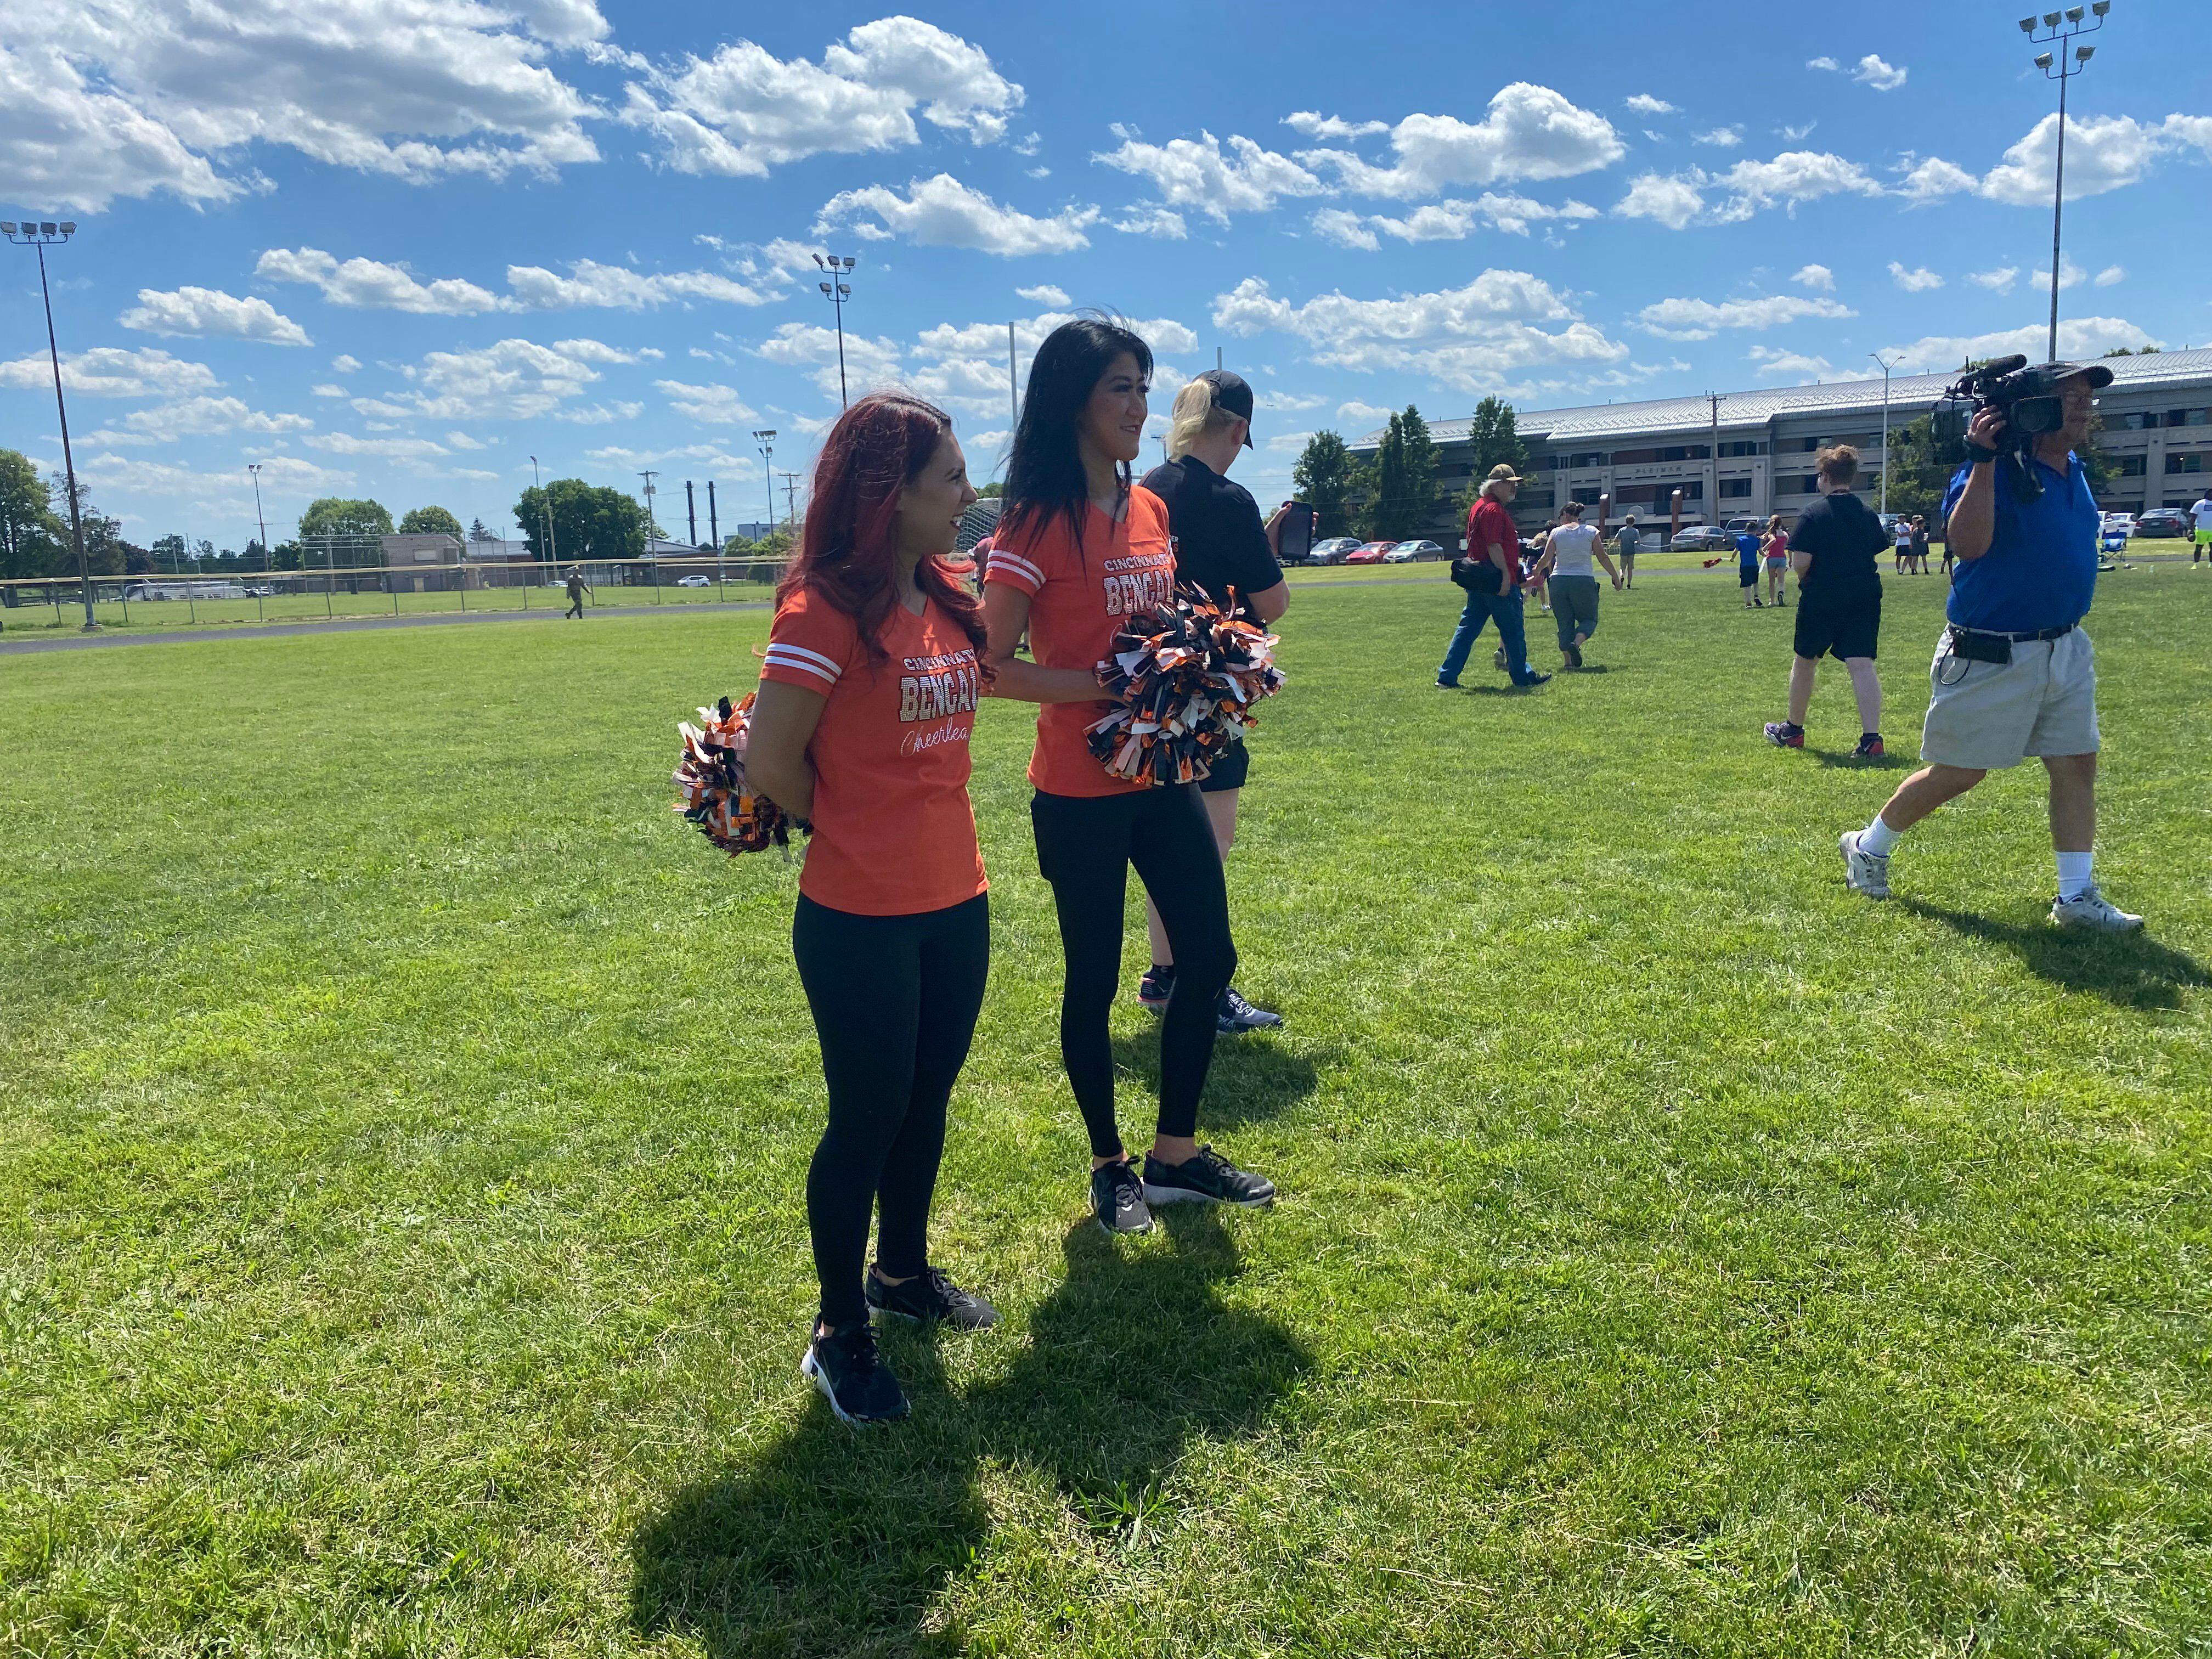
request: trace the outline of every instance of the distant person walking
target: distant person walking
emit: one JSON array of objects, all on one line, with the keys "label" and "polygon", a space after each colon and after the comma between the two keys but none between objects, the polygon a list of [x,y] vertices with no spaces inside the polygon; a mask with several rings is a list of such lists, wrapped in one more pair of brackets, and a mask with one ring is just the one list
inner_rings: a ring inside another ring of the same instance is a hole
[{"label": "distant person walking", "polygon": [[1554,600],[1555,629],[1565,667],[1577,672],[1584,666],[1581,647],[1597,629],[1600,593],[1592,563],[1602,564],[1616,591],[1622,586],[1622,578],[1599,543],[1597,529],[1582,522],[1583,503],[1570,501],[1562,507],[1560,522],[1549,532],[1534,575],[1535,581],[1547,580]]},{"label": "distant person walking", "polygon": [[1508,674],[1516,686],[1531,687],[1545,684],[1551,676],[1535,672],[1527,665],[1519,536],[1508,509],[1522,480],[1502,462],[1492,468],[1480,488],[1468,521],[1466,556],[1452,564],[1453,580],[1468,593],[1463,611],[1434,684],[1440,689],[1455,689],[1478,635],[1486,623],[1496,623]]},{"label": "distant person walking", "polygon": [[1615,540],[1623,588],[1632,587],[1635,561],[1639,547],[1639,535],[1633,514],[1625,516]]},{"label": "distant person walking", "polygon": [[1762,538],[1747,531],[1735,537],[1735,544],[1739,557],[1739,584],[1746,608],[1764,608],[1758,592],[1760,575]]},{"label": "distant person walking", "polygon": [[1910,549],[1912,562],[1917,574],[1929,574],[1928,561],[1930,541],[1923,515],[1914,515],[1911,521],[1911,536]]},{"label": "distant person walking", "polygon": [[1785,607],[1784,594],[1788,566],[1789,538],[1784,529],[1780,514],[1771,515],[1762,538],[1762,552],[1770,600],[1778,608]]},{"label": "distant person walking", "polygon": [[2196,566],[2201,558],[2212,562],[2212,490],[2208,490],[2190,509],[2193,526],[2191,564]]},{"label": "distant person walking", "polygon": [[1890,531],[1893,544],[1893,572],[1900,574],[1910,572],[1911,550],[1911,532],[1909,520],[1899,516]]},{"label": "distant person walking", "polygon": [[583,610],[583,595],[591,590],[582,579],[580,569],[572,567],[566,578],[566,590],[569,604],[563,618],[572,617],[581,619]]},{"label": "distant person walking", "polygon": [[1880,520],[1850,489],[1859,465],[1856,451],[1848,445],[1820,451],[1816,464],[1824,495],[1798,515],[1791,538],[1790,564],[1799,575],[1799,599],[1785,721],[1766,723],[1764,735],[1778,747],[1801,748],[1818,660],[1831,653],[1843,660],[1850,675],[1863,732],[1854,757],[1877,758],[1884,753],[1880,728],[1882,694],[1875,666],[1882,604],[1877,557],[1888,539]]}]

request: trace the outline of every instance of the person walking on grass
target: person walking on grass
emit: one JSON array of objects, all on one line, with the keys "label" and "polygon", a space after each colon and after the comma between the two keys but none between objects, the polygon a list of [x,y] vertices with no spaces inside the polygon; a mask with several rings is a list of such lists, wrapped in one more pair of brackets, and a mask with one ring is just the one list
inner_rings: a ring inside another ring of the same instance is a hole
[{"label": "person walking on grass", "polygon": [[[903,393],[873,393],[852,404],[830,431],[818,459],[800,550],[781,585],[745,758],[748,779],[812,833],[796,899],[792,948],[818,1036],[830,1110],[806,1181],[806,1205],[821,1300],[801,1369],[847,1423],[903,1418],[908,1402],[876,1347],[871,1314],[982,1329],[996,1322],[995,1311],[930,1263],[926,1235],[952,1087],[964,1063],[985,990],[989,946],[987,885],[967,785],[977,700],[988,680],[981,606],[948,570],[962,513],[976,497],[946,415]],[[880,1212],[878,1260],[864,1272],[872,1212]]]},{"label": "person walking on grass", "polygon": [[1744,608],[1764,608],[1758,593],[1760,574],[1762,538],[1746,530],[1734,538],[1739,559],[1739,583],[1744,603]]},{"label": "person walking on grass", "polygon": [[1616,536],[1616,548],[1622,588],[1632,588],[1635,560],[1639,548],[1639,536],[1633,514],[1626,515]]},{"label": "person walking on grass", "polygon": [[1911,518],[1910,550],[1912,565],[1917,574],[1929,574],[1928,561],[1930,542],[1924,516],[1916,514]]},{"label": "person walking on grass", "polygon": [[1847,885],[1872,899],[1889,897],[1888,863],[1900,836],[1944,804],[1972,790],[1992,770],[2008,769],[2034,755],[2045,766],[2058,888],[2049,921],[2061,927],[2101,933],[2134,932],[2143,921],[2106,901],[2093,878],[2099,734],[2094,651],[2080,622],[2092,605],[2098,568],[2100,515],[2078,452],[2087,440],[2095,392],[2113,379],[2105,365],[2059,362],[2039,367],[2040,388],[2060,397],[2063,425],[2036,436],[2027,465],[2041,488],[2032,498],[2015,491],[2009,465],[1997,459],[2007,422],[2000,408],[1984,408],[1968,424],[1966,463],[1953,476],[1944,500],[1947,547],[1956,550],[1960,564],[1947,604],[1947,627],[1931,665],[1931,696],[1921,748],[1927,764],[1903,782],[1867,827],[1839,838]]},{"label": "person walking on grass", "polygon": [[1622,586],[1622,577],[1599,543],[1597,529],[1583,522],[1583,503],[1570,501],[1560,508],[1560,522],[1547,534],[1534,578],[1539,581],[1547,580],[1555,601],[1555,629],[1565,667],[1571,672],[1583,669],[1582,646],[1595,633],[1598,623],[1600,592],[1592,562],[1602,565],[1616,592]]},{"label": "person walking on grass", "polygon": [[1452,564],[1452,580],[1468,592],[1466,604],[1434,684],[1440,689],[1455,689],[1476,639],[1486,623],[1494,623],[1500,639],[1504,668],[1515,685],[1526,688],[1544,684],[1551,676],[1534,672],[1527,663],[1523,609],[1525,590],[1519,562],[1522,548],[1509,509],[1522,480],[1506,463],[1494,465],[1480,488],[1468,521],[1466,556]]},{"label": "person walking on grass", "polygon": [[[1264,525],[1251,495],[1224,476],[1251,443],[1252,391],[1234,372],[1218,369],[1200,374],[1177,394],[1165,446],[1167,460],[1144,478],[1142,485],[1166,505],[1177,583],[1198,585],[1217,605],[1263,628],[1277,622],[1290,606],[1290,591],[1276,559],[1274,538],[1290,503],[1285,502]],[[1240,797],[1250,768],[1246,744],[1234,741],[1198,786],[1220,853],[1224,861],[1234,842]],[[1174,950],[1156,907],[1147,896],[1146,912],[1152,963],[1139,985],[1139,1003],[1156,1013],[1165,1011],[1176,977]],[[1217,1025],[1222,1036],[1282,1025],[1281,1015],[1252,1006],[1231,985],[1221,994]]]},{"label": "person walking on grass", "polygon": [[583,595],[591,590],[582,578],[580,568],[572,567],[567,575],[565,586],[569,605],[564,614],[564,619],[570,617],[581,619],[583,612]]},{"label": "person walking on grass", "polygon": [[[1148,1231],[1152,1206],[1192,1200],[1258,1206],[1273,1201],[1275,1186],[1195,1139],[1198,1109],[1217,1036],[1218,1007],[1236,967],[1220,848],[1195,784],[1142,785],[1108,773],[1089,750],[1086,730],[1108,710],[1095,672],[1123,617],[1170,598],[1176,571],[1165,503],[1130,477],[1146,422],[1152,354],[1139,336],[1109,319],[1081,317],[1057,327],[1038,347],[1009,455],[1003,515],[982,586],[994,695],[1042,704],[1029,773],[1039,871],[1053,890],[1066,964],[1060,1015],[1060,1054],[1091,1146],[1091,1207],[1109,1234]],[[1121,971],[1126,878],[1133,864],[1158,911],[1175,957],[1176,978],[1162,1019],[1158,1129],[1139,1174],[1118,1133],[1109,1018]],[[1015,654],[1026,630],[1031,657]]]},{"label": "person walking on grass", "polygon": [[1789,537],[1784,529],[1781,514],[1771,514],[1762,538],[1762,557],[1768,590],[1767,596],[1769,602],[1778,608],[1786,608],[1784,595],[1788,567]]},{"label": "person walking on grass", "polygon": [[2208,490],[2189,509],[2192,530],[2191,567],[2197,566],[2200,558],[2212,560],[2212,490]]},{"label": "person walking on grass", "polygon": [[1801,749],[1818,662],[1831,653],[1843,660],[1850,677],[1862,730],[1853,757],[1875,759],[1885,752],[1880,729],[1881,692],[1875,665],[1882,603],[1877,556],[1889,540],[1879,520],[1850,489],[1859,465],[1856,451],[1846,444],[1823,450],[1815,459],[1823,496],[1799,514],[1790,538],[1790,562],[1799,576],[1799,614],[1796,621],[1786,720],[1765,725],[1765,736],[1778,746]]},{"label": "person walking on grass", "polygon": [[1890,531],[1893,544],[1893,574],[1904,574],[1911,571],[1911,535],[1909,520],[1899,516]]}]

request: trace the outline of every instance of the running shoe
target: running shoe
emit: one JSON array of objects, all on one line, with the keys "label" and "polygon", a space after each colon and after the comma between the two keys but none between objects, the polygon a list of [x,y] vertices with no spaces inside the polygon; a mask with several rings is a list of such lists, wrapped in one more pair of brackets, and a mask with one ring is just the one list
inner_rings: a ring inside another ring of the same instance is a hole
[{"label": "running shoe", "polygon": [[1861,759],[1882,757],[1885,753],[1883,741],[1879,732],[1865,732],[1853,752],[1853,757]]},{"label": "running shoe", "polygon": [[1262,1176],[1239,1170],[1208,1145],[1200,1147],[1193,1159],[1180,1164],[1166,1164],[1148,1153],[1144,1161],[1143,1196],[1149,1204],[1158,1205],[1178,1202],[1218,1202],[1245,1206],[1263,1206],[1272,1203],[1277,1193],[1273,1183]]},{"label": "running shoe", "polygon": [[1802,748],[1804,744],[1804,731],[1802,726],[1789,722],[1766,722],[1763,729],[1766,739],[1777,746],[1787,748]]},{"label": "running shoe", "polygon": [[1460,689],[1460,682],[1455,679],[1448,680],[1438,677],[1433,683],[1435,689]]},{"label": "running shoe", "polygon": [[994,1327],[1000,1318],[994,1308],[981,1298],[957,1287],[939,1268],[927,1267],[920,1274],[895,1285],[886,1283],[872,1269],[865,1278],[865,1295],[869,1308],[878,1314],[926,1323],[944,1323],[962,1330],[981,1330]]},{"label": "running shoe", "polygon": [[1850,890],[1876,900],[1887,900],[1891,896],[1887,874],[1889,858],[1860,850],[1860,831],[1848,831],[1840,838],[1839,846],[1844,863],[1847,885]]},{"label": "running shoe", "polygon": [[2050,916],[2051,922],[2063,928],[2115,933],[2136,932],[2143,927],[2143,917],[2123,911],[2106,899],[2094,884],[2089,884],[2076,898],[2055,900]]},{"label": "running shoe", "polygon": [[815,1384],[840,1420],[854,1425],[893,1421],[905,1418],[911,1409],[897,1379],[880,1358],[872,1326],[865,1319],[813,1335],[802,1361],[801,1372]]},{"label": "running shoe", "polygon": [[1173,966],[1155,963],[1150,966],[1140,979],[1138,993],[1138,1000],[1142,1007],[1156,1013],[1164,1012],[1172,994],[1175,982],[1175,969]]},{"label": "running shoe", "polygon": [[1571,644],[1562,648],[1567,668],[1578,672],[1584,665],[1580,648]]},{"label": "running shoe", "polygon": [[1547,684],[1553,677],[1548,673],[1535,673],[1514,683],[1522,689],[1533,689]]},{"label": "running shoe", "polygon": [[1110,1234],[1139,1234],[1150,1231],[1153,1222],[1146,1201],[1145,1188],[1127,1158],[1095,1169],[1091,1179],[1091,1195],[1095,1216],[1103,1230]]},{"label": "running shoe", "polygon": [[1217,1012],[1217,1031],[1218,1036],[1233,1036],[1254,1030],[1279,1028],[1285,1023],[1281,1014],[1252,1006],[1231,986],[1222,993]]},{"label": "running shoe", "polygon": [[1754,597],[1753,603],[1754,608],[1765,608],[1765,602]]}]

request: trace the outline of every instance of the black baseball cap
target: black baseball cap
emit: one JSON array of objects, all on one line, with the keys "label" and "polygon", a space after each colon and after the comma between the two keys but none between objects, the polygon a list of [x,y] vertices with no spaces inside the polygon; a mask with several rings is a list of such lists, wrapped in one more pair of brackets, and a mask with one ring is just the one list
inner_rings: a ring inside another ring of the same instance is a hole
[{"label": "black baseball cap", "polygon": [[1254,395],[1249,383],[1233,371],[1217,369],[1203,372],[1197,379],[1211,386],[1212,405],[1246,421],[1248,427],[1243,447],[1254,447],[1249,428],[1255,407]]},{"label": "black baseball cap", "polygon": [[2078,376],[2087,376],[2093,388],[2100,389],[2112,384],[2114,377],[2112,368],[2101,363],[2083,364],[2061,361],[2037,366],[2035,372],[2041,378],[2044,386],[2054,389],[2063,381]]}]

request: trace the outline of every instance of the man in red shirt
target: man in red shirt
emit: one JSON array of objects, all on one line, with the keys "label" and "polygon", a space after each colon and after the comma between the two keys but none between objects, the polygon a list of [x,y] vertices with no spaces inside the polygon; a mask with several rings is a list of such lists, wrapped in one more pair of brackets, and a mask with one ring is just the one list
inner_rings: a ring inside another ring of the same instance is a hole
[{"label": "man in red shirt", "polygon": [[1455,689],[1475,641],[1486,623],[1495,622],[1510,678],[1516,686],[1530,687],[1544,684],[1551,676],[1533,672],[1527,662],[1522,609],[1524,587],[1520,573],[1521,540],[1508,509],[1522,480],[1506,463],[1492,467],[1480,488],[1468,524],[1466,556],[1453,564],[1453,580],[1468,592],[1465,607],[1435,683],[1439,689]]}]

